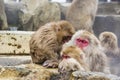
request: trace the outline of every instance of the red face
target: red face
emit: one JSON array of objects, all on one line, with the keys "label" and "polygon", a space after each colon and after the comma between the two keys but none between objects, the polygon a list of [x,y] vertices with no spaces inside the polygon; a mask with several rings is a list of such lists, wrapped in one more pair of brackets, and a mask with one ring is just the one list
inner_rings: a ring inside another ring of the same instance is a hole
[{"label": "red face", "polygon": [[67,59],[71,57],[67,55],[62,55],[62,59]]},{"label": "red face", "polygon": [[87,47],[89,45],[89,41],[86,39],[87,40],[79,38],[78,39],[77,38],[75,42],[76,44],[76,45],[82,49],[85,47]]}]

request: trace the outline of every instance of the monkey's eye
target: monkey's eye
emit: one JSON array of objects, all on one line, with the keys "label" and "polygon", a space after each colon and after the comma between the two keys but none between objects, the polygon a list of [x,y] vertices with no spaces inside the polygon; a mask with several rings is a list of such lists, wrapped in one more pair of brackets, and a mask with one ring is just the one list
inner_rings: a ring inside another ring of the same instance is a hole
[{"label": "monkey's eye", "polygon": [[78,42],[87,43],[89,42],[85,40],[83,40],[79,38],[80,39],[77,39]]},{"label": "monkey's eye", "polygon": [[71,57],[67,55],[62,55],[62,59],[67,59]]}]

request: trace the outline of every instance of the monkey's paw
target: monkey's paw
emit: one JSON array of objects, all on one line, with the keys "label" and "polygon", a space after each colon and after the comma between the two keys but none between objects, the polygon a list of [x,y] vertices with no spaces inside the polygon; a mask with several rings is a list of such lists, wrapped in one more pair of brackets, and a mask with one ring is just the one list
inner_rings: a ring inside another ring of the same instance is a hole
[{"label": "monkey's paw", "polygon": [[43,64],[44,67],[51,68],[57,68],[58,66],[58,62],[54,60],[46,60]]}]

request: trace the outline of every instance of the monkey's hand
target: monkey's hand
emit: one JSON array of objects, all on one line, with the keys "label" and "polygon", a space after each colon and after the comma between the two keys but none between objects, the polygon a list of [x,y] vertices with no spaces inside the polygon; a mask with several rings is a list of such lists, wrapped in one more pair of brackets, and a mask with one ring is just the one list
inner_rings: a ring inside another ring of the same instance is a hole
[{"label": "monkey's hand", "polygon": [[58,70],[61,74],[62,73],[74,71],[80,70],[84,71],[85,70],[75,59],[71,58],[72,59],[64,59],[59,63]]},{"label": "monkey's hand", "polygon": [[46,60],[43,64],[44,67],[51,68],[57,68],[58,66],[58,61],[56,60]]}]

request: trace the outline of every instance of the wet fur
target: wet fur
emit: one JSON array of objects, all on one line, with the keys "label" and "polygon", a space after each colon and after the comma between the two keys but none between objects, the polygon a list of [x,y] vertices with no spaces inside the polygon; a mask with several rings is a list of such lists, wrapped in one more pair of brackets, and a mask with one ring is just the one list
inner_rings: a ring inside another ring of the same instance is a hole
[{"label": "wet fur", "polygon": [[75,39],[80,37],[84,39],[88,39],[90,43],[89,44],[88,46],[83,49],[84,54],[85,53],[87,60],[87,64],[89,64],[89,67],[91,71],[95,71],[99,72],[110,73],[107,60],[106,54],[104,52],[102,47],[101,46],[100,42],[95,35],[85,30],[80,30],[76,32],[73,36],[71,40],[67,43],[65,44],[70,46],[71,45],[77,45],[75,43]]},{"label": "wet fur", "polygon": [[92,32],[93,32],[93,31],[92,27],[94,22],[97,9],[98,1],[99,0],[73,0],[71,5],[68,9],[66,16],[66,20],[67,20],[72,23],[76,30],[84,29],[89,31]]},{"label": "wet fur", "polygon": [[[74,29],[70,23],[66,21],[59,21],[57,22],[51,22],[46,24],[38,29],[33,35],[30,41],[30,52],[32,59],[33,63],[39,64],[43,64],[44,62],[48,60],[52,60],[53,62],[54,65],[54,62],[57,62],[59,57],[59,52],[61,49],[62,44],[63,44],[62,40],[64,36],[72,36],[75,30]],[[56,66],[59,64],[55,63]],[[49,61],[48,62],[49,64]],[[52,67],[52,64],[51,65]]]},{"label": "wet fur", "polygon": [[70,56],[70,58],[61,60],[59,64],[59,72],[63,72],[62,73],[66,71],[74,71],[78,70],[85,71],[89,71],[88,65],[86,63],[86,59],[85,55],[81,49],[76,46],[64,46],[61,52],[61,55],[66,55]]},{"label": "wet fur", "polygon": [[102,32],[99,36],[99,38],[103,48],[104,48],[104,51],[108,57],[109,61],[109,62],[111,73],[116,75],[120,76],[120,71],[119,73],[120,69],[120,54],[118,46],[118,38],[117,37],[113,32],[105,31],[106,32]]}]

